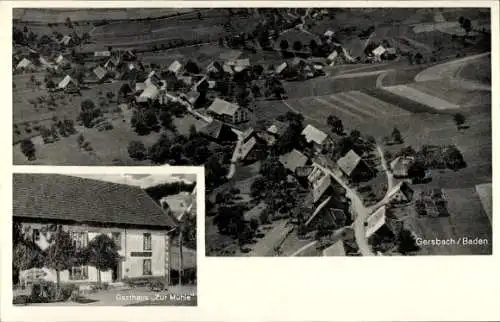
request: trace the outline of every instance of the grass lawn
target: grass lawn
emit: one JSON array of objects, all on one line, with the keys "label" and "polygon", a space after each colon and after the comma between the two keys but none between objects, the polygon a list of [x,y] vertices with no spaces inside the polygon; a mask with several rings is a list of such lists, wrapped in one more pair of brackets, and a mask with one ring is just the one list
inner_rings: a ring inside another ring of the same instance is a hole
[{"label": "grass lawn", "polygon": [[177,129],[180,134],[187,136],[189,136],[189,131],[191,126],[194,125],[197,129],[201,125],[207,124],[204,121],[196,119],[193,115],[189,114],[187,114],[180,118],[174,117],[174,118],[173,122]]}]

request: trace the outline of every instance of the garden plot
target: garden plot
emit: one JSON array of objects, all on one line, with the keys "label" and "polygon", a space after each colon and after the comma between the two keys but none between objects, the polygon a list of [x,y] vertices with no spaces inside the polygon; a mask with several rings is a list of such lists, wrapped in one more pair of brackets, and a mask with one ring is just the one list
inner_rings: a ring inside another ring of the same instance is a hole
[{"label": "garden plot", "polygon": [[437,110],[441,110],[458,109],[459,105],[451,103],[443,99],[427,94],[407,85],[397,85],[393,86],[383,87],[384,90],[396,95],[412,100],[419,103]]}]

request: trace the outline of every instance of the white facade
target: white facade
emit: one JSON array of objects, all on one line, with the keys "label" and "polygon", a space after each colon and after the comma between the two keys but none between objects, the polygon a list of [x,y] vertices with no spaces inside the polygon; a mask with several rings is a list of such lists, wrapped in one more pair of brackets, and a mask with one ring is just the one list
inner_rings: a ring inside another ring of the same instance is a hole
[{"label": "white facade", "polygon": [[[101,271],[101,282],[107,282],[118,281],[125,278],[132,278],[152,276],[168,277],[170,265],[170,238],[166,231],[150,230],[146,229],[112,228],[105,228],[85,226],[63,226],[70,234],[77,246],[85,247],[93,239],[101,234],[105,234],[114,239],[119,248],[118,252],[121,258],[118,263],[116,268],[108,271]],[[98,271],[95,267],[89,266],[78,267],[73,267],[71,273],[67,270],[60,272],[60,280],[63,282],[98,282]],[[47,249],[50,244],[50,237],[51,233],[46,231],[49,225],[45,224],[29,223],[23,223],[22,227],[24,231],[29,231],[35,242],[41,249]],[[56,281],[56,272],[48,269],[43,269],[46,273],[44,279]],[[31,275],[23,273],[22,275]]]}]

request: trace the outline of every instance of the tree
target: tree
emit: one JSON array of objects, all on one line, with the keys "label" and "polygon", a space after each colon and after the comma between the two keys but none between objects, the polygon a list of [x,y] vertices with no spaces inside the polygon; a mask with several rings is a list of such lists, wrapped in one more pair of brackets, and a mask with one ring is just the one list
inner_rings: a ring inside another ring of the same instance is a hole
[{"label": "tree", "polygon": [[459,23],[462,28],[463,28],[466,33],[466,36],[468,36],[468,34],[473,30],[471,20],[462,16],[460,17],[459,18]]},{"label": "tree", "polygon": [[131,141],[128,146],[128,150],[129,156],[133,159],[141,161],[147,158],[147,150],[144,144],[140,141]]},{"label": "tree", "polygon": [[224,167],[221,162],[221,158],[217,155],[213,155],[209,157],[205,165],[206,177],[206,182],[208,182],[210,186],[214,187],[218,185],[224,181],[227,171]]},{"label": "tree", "polygon": [[158,140],[153,144],[149,150],[148,155],[149,155],[152,162],[158,164],[162,164],[166,162],[169,158],[170,156],[170,150],[171,142],[167,135],[166,134],[162,134]]},{"label": "tree", "polygon": [[465,117],[464,115],[460,113],[456,113],[455,115],[454,113],[454,120],[456,124],[458,129],[460,129],[465,122]]},{"label": "tree", "polygon": [[261,196],[265,191],[266,187],[267,179],[262,176],[258,176],[252,183],[250,189],[250,193],[252,198],[257,198]]},{"label": "tree", "polygon": [[288,41],[283,39],[282,41],[281,39],[280,45],[279,43],[280,48],[282,51],[286,51],[289,47],[289,45]]},{"label": "tree", "polygon": [[133,91],[128,83],[125,83],[120,87],[119,92],[119,96],[121,97],[125,97]]},{"label": "tree", "polygon": [[447,149],[446,150],[444,154],[444,160],[448,168],[452,169],[452,170],[456,171],[459,169],[466,167],[466,163],[461,152],[454,146],[452,146]]},{"label": "tree", "polygon": [[391,135],[392,136],[392,140],[396,143],[399,144],[403,143],[403,139],[401,134],[399,130],[395,127],[394,128]]},{"label": "tree", "polygon": [[160,120],[162,127],[166,130],[170,130],[173,132],[177,131],[176,130],[176,127],[174,123],[173,122],[173,118],[172,114],[168,111],[167,110],[163,110],[160,114]]},{"label": "tree", "polygon": [[77,138],[77,143],[79,147],[81,147],[85,141],[85,139],[83,135],[84,134],[80,134]]},{"label": "tree", "polygon": [[29,161],[35,160],[36,158],[36,151],[35,147],[33,143],[30,139],[25,139],[21,141],[20,145],[22,153],[27,157]]},{"label": "tree", "polygon": [[106,271],[114,268],[118,262],[120,255],[119,257],[117,246],[111,238],[104,234],[100,234],[90,241],[88,245],[87,250],[88,259],[87,261],[88,265],[94,266],[98,271],[98,284],[101,285],[101,271]]},{"label": "tree", "polygon": [[296,51],[301,51],[303,47],[303,46],[301,42],[297,40],[297,42],[296,40],[293,44],[293,50]]},{"label": "tree", "polygon": [[69,269],[74,265],[75,259],[76,250],[74,246],[73,242],[68,232],[64,231],[61,226],[58,226],[52,241],[46,252],[47,254],[45,258],[45,266],[56,271],[57,287],[58,291],[60,287],[60,272]]},{"label": "tree", "polygon": [[339,135],[343,135],[344,131],[344,129],[342,121],[337,117],[333,115],[329,115],[327,119],[327,126],[328,124],[331,128],[332,132],[333,132]]},{"label": "tree", "polygon": [[200,73],[200,69],[196,63],[191,60],[190,60],[186,63],[185,67],[185,71],[188,71],[186,72],[194,74],[198,74]]},{"label": "tree", "polygon": [[408,177],[410,178],[416,182],[420,182],[425,178],[426,174],[426,170],[425,165],[424,163],[420,161],[416,161],[409,165],[407,173],[408,173]]},{"label": "tree", "polygon": [[81,104],[81,111],[79,116],[79,120],[81,120],[84,126],[88,128],[92,127],[92,121],[96,118],[102,115],[100,108],[96,107],[96,106],[92,100],[88,99],[85,99]]},{"label": "tree", "polygon": [[56,86],[54,82],[50,79],[49,79],[46,84],[46,88],[49,89],[54,89]]}]

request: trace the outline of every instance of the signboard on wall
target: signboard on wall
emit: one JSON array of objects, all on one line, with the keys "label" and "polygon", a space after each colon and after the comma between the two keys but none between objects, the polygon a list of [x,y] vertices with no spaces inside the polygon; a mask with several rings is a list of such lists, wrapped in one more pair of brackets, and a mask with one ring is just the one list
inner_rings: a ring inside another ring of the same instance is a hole
[{"label": "signboard on wall", "polygon": [[152,256],[152,252],[131,252],[130,256],[133,257],[150,257]]}]

